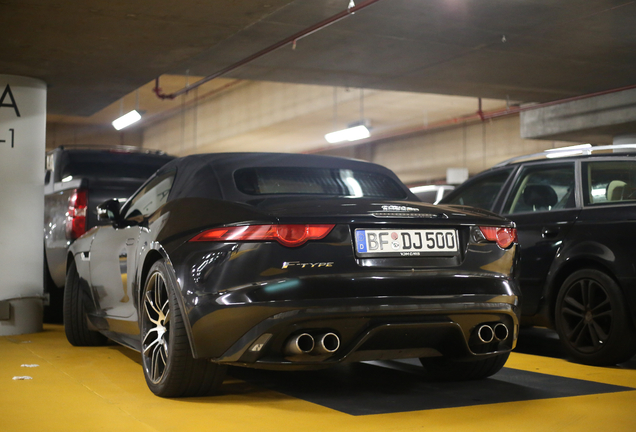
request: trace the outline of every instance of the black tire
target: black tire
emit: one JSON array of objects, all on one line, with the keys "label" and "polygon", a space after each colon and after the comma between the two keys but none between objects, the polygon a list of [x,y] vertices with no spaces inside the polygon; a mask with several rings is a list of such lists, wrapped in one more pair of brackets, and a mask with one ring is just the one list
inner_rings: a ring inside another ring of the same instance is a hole
[{"label": "black tire", "polygon": [[162,397],[178,397],[203,396],[211,394],[218,390],[225,376],[226,367],[211,362],[206,359],[194,359],[191,350],[175,288],[169,276],[169,271],[164,261],[160,259],[151,267],[141,296],[139,309],[141,334],[142,360],[145,378],[149,388],[156,395]]},{"label": "black tire", "polygon": [[434,381],[464,381],[484,379],[495,374],[501,370],[509,357],[509,353],[505,353],[483,359],[471,361],[457,361],[444,357],[419,358],[424,370],[424,375],[427,380]]},{"label": "black tire", "polygon": [[73,261],[68,269],[67,274],[64,292],[63,319],[66,336],[69,342],[75,346],[102,346],[107,344],[108,340],[105,336],[98,332],[90,330],[88,326],[88,320],[86,314],[91,303],[90,293],[87,291],[87,287],[83,286],[77,271],[75,262]]},{"label": "black tire", "polygon": [[44,306],[43,311],[43,320],[45,323],[58,324],[63,323],[63,308],[64,298],[63,294],[64,290],[57,287],[52,279],[47,263],[46,256],[44,256],[43,275],[43,289],[45,294],[48,294],[49,300],[48,305]]},{"label": "black tire", "polygon": [[590,365],[612,365],[629,360],[636,352],[636,334],[621,291],[616,282],[609,276],[601,271],[593,269],[575,271],[562,284],[557,297],[555,311],[555,326],[562,344],[575,361]]}]

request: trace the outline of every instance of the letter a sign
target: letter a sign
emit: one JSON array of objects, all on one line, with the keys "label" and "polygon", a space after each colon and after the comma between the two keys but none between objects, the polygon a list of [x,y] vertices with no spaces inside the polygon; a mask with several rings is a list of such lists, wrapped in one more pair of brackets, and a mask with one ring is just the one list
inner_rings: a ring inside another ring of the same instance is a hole
[{"label": "letter a sign", "polygon": [[[1,97],[0,98],[0,108],[6,107],[8,108],[12,108],[14,109],[17,116],[18,117],[20,117],[20,113],[16,102],[10,88],[9,84],[7,84]],[[8,98],[9,100],[10,98],[10,103],[4,101]]]}]

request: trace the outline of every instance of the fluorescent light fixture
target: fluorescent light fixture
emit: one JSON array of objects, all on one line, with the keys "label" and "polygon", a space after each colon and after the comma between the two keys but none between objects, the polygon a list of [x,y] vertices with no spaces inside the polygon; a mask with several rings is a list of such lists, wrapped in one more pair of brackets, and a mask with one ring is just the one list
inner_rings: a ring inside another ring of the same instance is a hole
[{"label": "fluorescent light fixture", "polygon": [[141,119],[141,114],[137,110],[133,110],[120,117],[112,122],[113,127],[117,130],[120,130],[133,124]]},{"label": "fluorescent light fixture", "polygon": [[354,141],[370,137],[370,133],[368,128],[364,125],[357,125],[359,126],[352,127],[345,129],[329,133],[325,135],[325,139],[331,144],[346,141]]},{"label": "fluorescent light fixture", "polygon": [[577,145],[546,150],[545,154],[547,158],[557,158],[562,157],[579,155],[589,153],[585,151],[593,146],[590,144],[580,144],[582,145]]}]

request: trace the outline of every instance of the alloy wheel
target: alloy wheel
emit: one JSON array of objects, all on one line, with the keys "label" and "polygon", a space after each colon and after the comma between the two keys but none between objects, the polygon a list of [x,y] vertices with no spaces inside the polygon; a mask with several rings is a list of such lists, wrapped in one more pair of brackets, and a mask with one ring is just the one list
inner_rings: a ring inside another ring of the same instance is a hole
[{"label": "alloy wheel", "polygon": [[169,355],[170,321],[170,306],[166,284],[163,274],[156,272],[151,275],[146,285],[143,300],[143,319],[142,328],[144,332],[142,340],[142,353],[144,357],[144,366],[146,369],[148,378],[155,384],[160,383],[166,371]]},{"label": "alloy wheel", "polygon": [[601,349],[609,338],[614,317],[610,298],[603,285],[594,279],[584,278],[576,281],[566,288],[560,310],[563,327],[563,333],[572,347],[583,353],[592,353]]}]

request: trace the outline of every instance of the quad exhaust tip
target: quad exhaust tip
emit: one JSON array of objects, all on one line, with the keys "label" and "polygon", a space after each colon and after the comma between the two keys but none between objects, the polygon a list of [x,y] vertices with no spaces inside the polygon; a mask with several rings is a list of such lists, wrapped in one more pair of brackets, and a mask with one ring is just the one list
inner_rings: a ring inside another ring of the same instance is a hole
[{"label": "quad exhaust tip", "polygon": [[493,341],[493,340],[502,341],[508,338],[509,334],[509,331],[506,325],[502,323],[498,323],[493,326],[486,324],[481,325],[477,330],[477,335],[480,341],[484,343],[489,343]]},{"label": "quad exhaust tip", "polygon": [[291,337],[287,342],[284,350],[286,355],[300,355],[307,354],[318,355],[331,354],[338,350],[340,346],[340,339],[334,332],[328,332],[315,337],[308,333],[302,333]]},{"label": "quad exhaust tip", "polygon": [[303,333],[298,335],[291,337],[288,341],[285,347],[285,353],[289,355],[293,355],[308,354],[313,350],[315,346],[315,342],[313,336],[307,333]]},{"label": "quad exhaust tip", "polygon": [[495,339],[499,340],[497,341],[502,341],[508,338],[509,335],[509,331],[506,325],[502,323],[499,323],[494,326],[493,330]]},{"label": "quad exhaust tip", "polygon": [[338,336],[334,333],[330,332],[325,334],[319,335],[316,339],[316,346],[313,353],[320,354],[329,354],[333,353],[339,349],[340,345],[340,340]]},{"label": "quad exhaust tip", "polygon": [[484,343],[489,343],[493,341],[494,337],[494,331],[492,327],[486,324],[482,325],[478,328],[477,333],[479,340]]}]

